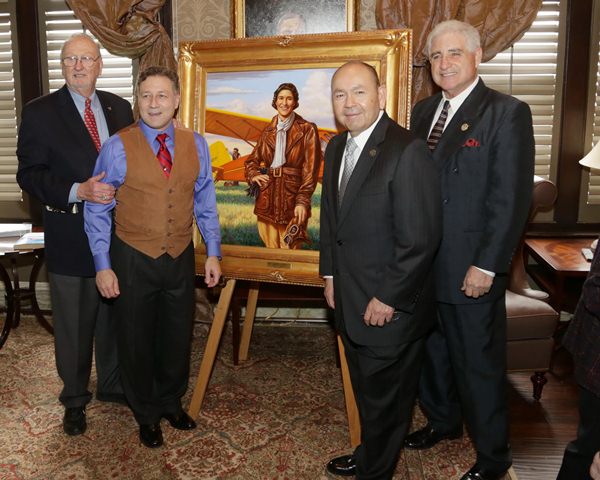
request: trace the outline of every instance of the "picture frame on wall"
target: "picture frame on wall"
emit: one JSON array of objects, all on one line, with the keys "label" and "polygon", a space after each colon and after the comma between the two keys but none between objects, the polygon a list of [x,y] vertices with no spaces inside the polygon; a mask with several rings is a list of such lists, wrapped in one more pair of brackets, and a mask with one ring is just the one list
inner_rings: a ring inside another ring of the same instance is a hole
[{"label": "picture frame on wall", "polygon": [[[300,249],[265,248],[258,237],[253,197],[246,195],[245,159],[252,151],[263,130],[276,113],[271,104],[273,93],[281,83],[294,83],[299,93],[299,106],[297,111],[304,119],[317,125],[320,144],[323,153],[329,140],[338,130],[330,105],[330,80],[336,68],[350,60],[361,60],[374,66],[387,88],[387,114],[402,125],[408,125],[410,108],[411,62],[411,30],[378,30],[377,31],[295,36],[290,38],[270,37],[181,43],[179,47],[179,71],[181,83],[180,122],[205,136],[209,145],[223,240],[223,259],[221,264],[224,277],[264,282],[323,285],[318,273],[318,258],[320,195],[320,180],[313,194],[308,228],[310,243]],[[196,235],[197,272],[203,272],[204,247]]]},{"label": "picture frame on wall", "polygon": [[260,36],[266,36],[347,32],[358,30],[360,0],[231,0],[232,10],[232,29],[234,38],[248,38]]}]

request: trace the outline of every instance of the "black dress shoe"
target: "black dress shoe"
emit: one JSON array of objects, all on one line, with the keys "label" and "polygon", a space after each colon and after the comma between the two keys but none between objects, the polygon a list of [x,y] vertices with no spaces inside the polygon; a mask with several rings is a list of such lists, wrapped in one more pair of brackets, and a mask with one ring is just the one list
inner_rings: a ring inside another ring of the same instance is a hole
[{"label": "black dress shoe", "polygon": [[63,428],[65,433],[71,436],[74,436],[82,434],[85,432],[87,427],[85,407],[67,407],[64,414],[63,421]]},{"label": "black dress shoe", "polygon": [[328,462],[326,467],[329,472],[335,475],[344,476],[354,476],[356,473],[356,466],[355,459],[354,455],[346,455],[337,457]]},{"label": "black dress shoe", "polygon": [[155,448],[159,447],[163,445],[163,438],[161,429],[159,423],[153,424],[140,425],[139,430],[139,434],[142,444],[149,448]]},{"label": "black dress shoe", "polygon": [[98,401],[105,402],[115,403],[127,406],[128,404],[125,395],[122,393],[110,393],[96,392],[96,398]]},{"label": "black dress shoe", "polygon": [[466,473],[461,478],[461,480],[501,480],[505,478],[506,472],[499,473],[489,470],[480,467],[475,465]]},{"label": "black dress shoe", "polygon": [[170,423],[172,427],[181,430],[190,430],[196,428],[196,423],[187,413],[182,410],[177,414],[164,414],[163,417]]},{"label": "black dress shoe", "polygon": [[436,430],[428,424],[425,427],[410,434],[404,439],[404,445],[406,448],[420,450],[430,448],[442,440],[447,439],[456,439],[462,437],[462,429],[446,433],[440,432]]}]

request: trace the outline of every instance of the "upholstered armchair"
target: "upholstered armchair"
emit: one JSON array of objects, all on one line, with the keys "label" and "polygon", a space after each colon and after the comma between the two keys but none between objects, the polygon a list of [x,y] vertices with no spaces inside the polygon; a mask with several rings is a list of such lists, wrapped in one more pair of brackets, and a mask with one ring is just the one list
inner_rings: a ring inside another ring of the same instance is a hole
[{"label": "upholstered armchair", "polygon": [[[507,325],[507,366],[509,372],[520,371],[533,371],[531,378],[533,385],[533,397],[538,401],[541,397],[543,387],[547,381],[545,375],[549,368],[554,345],[553,335],[560,315],[546,302],[548,294],[539,290],[532,289],[528,282],[524,261],[523,247],[525,233],[523,235],[514,256],[510,271],[509,288],[506,295]],[[541,208],[552,206],[556,198],[557,192],[556,186],[548,180],[535,176],[534,181],[533,196],[528,221],[532,221],[537,212]]]}]

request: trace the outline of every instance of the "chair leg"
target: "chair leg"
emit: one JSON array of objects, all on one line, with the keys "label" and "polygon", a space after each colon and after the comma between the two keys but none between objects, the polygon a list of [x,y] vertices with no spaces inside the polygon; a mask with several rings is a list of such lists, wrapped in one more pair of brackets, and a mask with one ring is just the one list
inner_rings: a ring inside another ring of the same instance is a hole
[{"label": "chair leg", "polygon": [[548,381],[544,374],[547,372],[541,372],[537,371],[530,378],[533,385],[533,395],[534,399],[539,401],[541,399],[542,391],[544,386]]}]

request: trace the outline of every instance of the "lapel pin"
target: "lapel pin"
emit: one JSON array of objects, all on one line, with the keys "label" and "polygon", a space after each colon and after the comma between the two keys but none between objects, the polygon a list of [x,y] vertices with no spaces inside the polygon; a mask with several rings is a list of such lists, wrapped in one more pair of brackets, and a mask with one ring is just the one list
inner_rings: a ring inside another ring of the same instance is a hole
[{"label": "lapel pin", "polygon": [[107,109],[108,111],[112,111],[112,107],[110,106],[108,106]]},{"label": "lapel pin", "polygon": [[467,130],[468,130],[469,126],[469,124],[467,123],[463,123],[461,126],[461,131],[463,131],[463,132]]},{"label": "lapel pin", "polygon": [[376,156],[377,152],[377,150],[375,149],[371,149],[369,152],[369,156],[372,158]]}]

